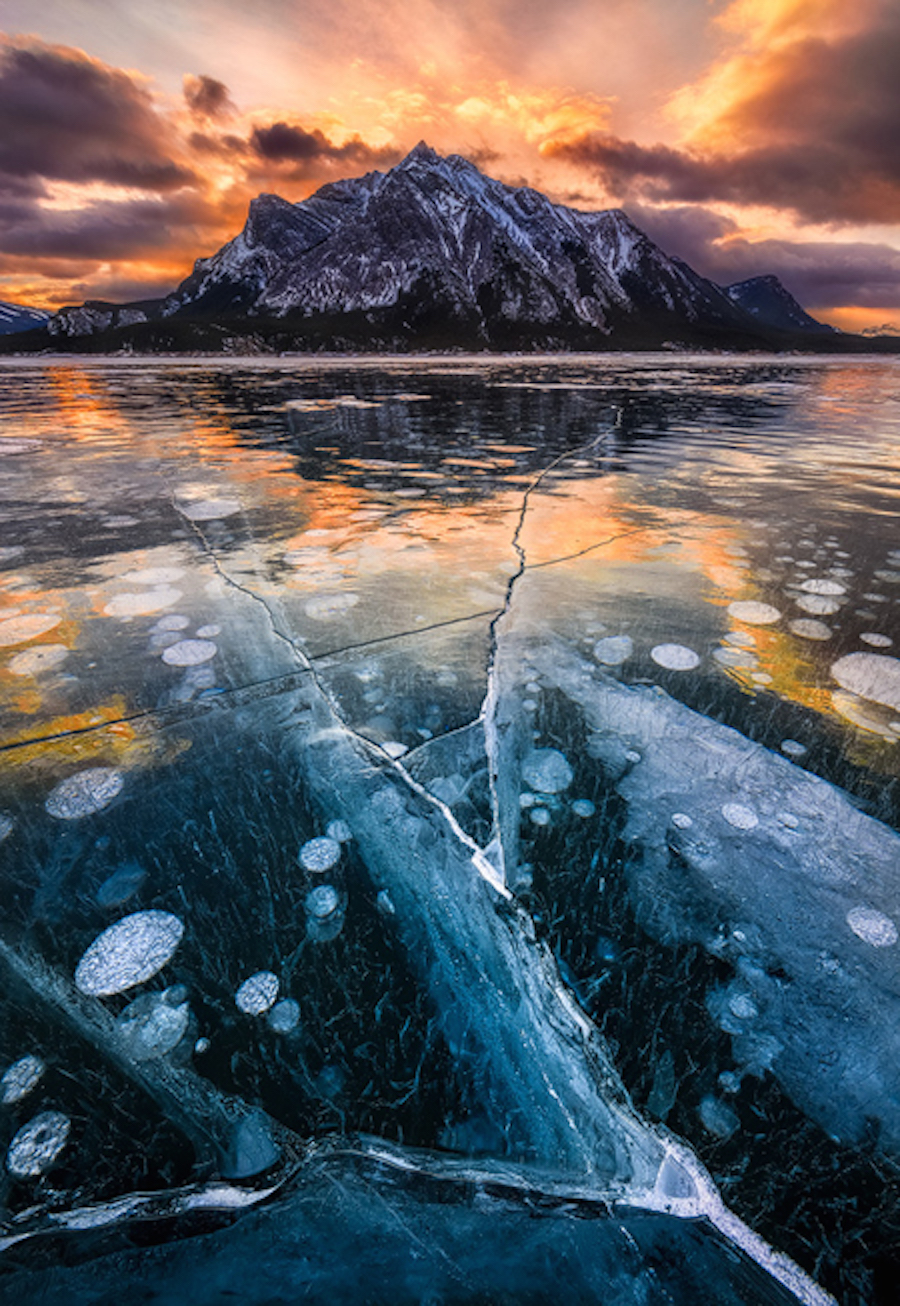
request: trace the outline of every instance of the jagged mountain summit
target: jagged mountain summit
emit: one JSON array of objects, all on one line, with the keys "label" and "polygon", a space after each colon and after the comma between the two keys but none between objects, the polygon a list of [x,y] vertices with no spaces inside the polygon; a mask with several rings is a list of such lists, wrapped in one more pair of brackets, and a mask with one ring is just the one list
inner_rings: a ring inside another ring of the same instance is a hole
[{"label": "jagged mountain summit", "polygon": [[0,301],[0,335],[12,334],[34,330],[45,326],[52,315],[47,311],[9,302]]},{"label": "jagged mountain summit", "polygon": [[590,212],[559,205],[530,187],[511,187],[489,177],[461,155],[441,156],[422,142],[393,169],[329,184],[298,204],[267,193],[252,201],[244,230],[211,257],[198,260],[191,275],[166,299],[123,305],[93,302],[59,311],[46,328],[56,342],[96,336],[90,348],[420,349],[424,348],[557,349],[651,348],[665,345],[766,348],[821,329],[774,278],[764,279],[768,294],[744,304],[739,287],[722,288],[664,252],[620,210]]},{"label": "jagged mountain summit", "polygon": [[775,275],[761,275],[731,284],[724,289],[731,300],[750,314],[762,325],[785,331],[807,331],[834,333],[834,328],[818,321],[807,313]]}]

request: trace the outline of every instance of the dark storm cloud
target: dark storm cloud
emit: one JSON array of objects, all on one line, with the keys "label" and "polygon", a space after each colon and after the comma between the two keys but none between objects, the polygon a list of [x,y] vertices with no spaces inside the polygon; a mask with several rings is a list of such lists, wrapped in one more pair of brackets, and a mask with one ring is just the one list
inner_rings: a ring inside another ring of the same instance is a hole
[{"label": "dark storm cloud", "polygon": [[259,160],[275,165],[286,164],[293,165],[294,175],[301,175],[324,163],[345,163],[372,168],[381,164],[390,165],[398,161],[400,156],[396,150],[389,148],[375,149],[367,145],[357,136],[339,146],[334,144],[318,129],[308,130],[281,120],[266,126],[258,126],[252,132],[249,144]]},{"label": "dark storm cloud", "polygon": [[16,41],[3,40],[0,46],[0,172],[8,179],[44,178],[74,182],[98,182],[157,191],[175,190],[198,179],[178,158],[177,142],[146,91],[124,72],[107,66],[76,50],[47,45],[32,37]]},{"label": "dark storm cloud", "polygon": [[63,210],[24,206],[3,216],[0,234],[0,253],[17,258],[29,257],[36,260],[52,258],[101,260],[130,259],[159,254],[181,246],[189,239],[199,240],[199,231],[216,220],[216,215],[202,199],[192,194],[162,198],[119,202],[96,202],[79,209]]},{"label": "dark storm cloud", "polygon": [[600,178],[612,196],[625,200],[633,197],[653,202],[760,204],[788,210],[817,223],[897,222],[900,204],[900,5],[886,3],[875,6],[868,30],[826,38],[808,35],[764,52],[743,66],[747,92],[738,93],[704,133],[715,147],[687,149],[642,145],[603,133],[586,134],[579,140],[547,147],[547,152],[580,164]]},{"label": "dark storm cloud", "polygon": [[185,100],[192,114],[197,117],[212,120],[230,116],[235,110],[226,85],[214,78],[206,75],[187,75],[184,79],[183,87]]},{"label": "dark storm cloud", "polygon": [[895,310],[900,298],[900,251],[886,244],[862,242],[765,240],[753,242],[739,236],[734,221],[712,211],[692,206],[663,209],[629,203],[627,213],[663,250],[686,261],[697,271],[722,286],[757,275],[774,274],[806,308],[868,307]]}]

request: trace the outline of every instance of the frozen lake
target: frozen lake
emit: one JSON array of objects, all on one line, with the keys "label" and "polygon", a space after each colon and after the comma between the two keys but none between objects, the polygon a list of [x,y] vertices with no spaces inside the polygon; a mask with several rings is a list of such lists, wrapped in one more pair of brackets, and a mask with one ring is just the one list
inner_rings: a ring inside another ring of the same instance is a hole
[{"label": "frozen lake", "polygon": [[0,1300],[103,1301],[152,1281],[165,1301],[269,1301],[319,1293],[343,1300],[748,1302],[893,1300],[900,1259],[900,366],[894,360],[676,356],[3,361],[0,370]]}]

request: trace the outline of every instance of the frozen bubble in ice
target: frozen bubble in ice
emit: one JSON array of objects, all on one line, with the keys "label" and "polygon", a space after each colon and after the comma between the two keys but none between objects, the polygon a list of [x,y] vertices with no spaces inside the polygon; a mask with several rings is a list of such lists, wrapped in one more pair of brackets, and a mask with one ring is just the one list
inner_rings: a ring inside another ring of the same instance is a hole
[{"label": "frozen bubble in ice", "polygon": [[724,1071],[719,1074],[717,1081],[720,1088],[723,1092],[731,1094],[736,1094],[741,1090],[741,1076],[734,1071]]},{"label": "frozen bubble in ice", "polygon": [[757,684],[764,686],[773,683],[773,678],[768,672],[754,672],[751,676],[752,681]]},{"label": "frozen bubble in ice", "polygon": [[182,986],[175,986],[163,993],[143,994],[128,1004],[116,1019],[116,1030],[129,1056],[137,1062],[147,1061],[164,1056],[179,1044],[187,1031],[190,1018],[190,1009]]},{"label": "frozen bubble in ice", "polygon": [[671,823],[675,828],[684,830],[693,827],[693,820],[687,813],[675,812],[671,819]]},{"label": "frozen bubble in ice", "polygon": [[544,806],[534,806],[529,813],[530,819],[533,824],[540,827],[544,827],[550,824],[551,818],[549,811]]},{"label": "frozen bubble in ice", "polygon": [[781,619],[781,612],[771,605],[754,600],[744,600],[731,603],[728,608],[729,615],[735,619],[753,625],[769,625]]},{"label": "frozen bubble in ice", "polygon": [[884,947],[891,946],[897,942],[898,932],[896,925],[888,916],[872,907],[859,906],[848,911],[846,921],[855,935],[873,947]]},{"label": "frozen bubble in ice", "polygon": [[740,1119],[733,1110],[720,1100],[708,1094],[700,1101],[699,1114],[702,1125],[709,1133],[723,1140],[730,1138],[740,1126]]},{"label": "frozen bubble in ice", "polygon": [[573,770],[564,755],[558,750],[551,748],[535,749],[525,760],[522,767],[522,777],[530,788],[544,794],[553,794],[562,792],[570,786],[574,777]]},{"label": "frozen bubble in ice", "polygon": [[743,648],[751,648],[755,646],[757,642],[756,636],[750,632],[738,631],[733,631],[726,634],[723,638],[726,643]]},{"label": "frozen bubble in ice", "polygon": [[10,616],[0,622],[0,647],[6,647],[26,642],[48,632],[60,624],[60,616],[48,613],[35,613]]},{"label": "frozen bubble in ice", "polygon": [[809,595],[805,594],[796,599],[796,605],[804,611],[813,615],[832,615],[838,612],[841,606],[841,601],[835,598],[819,595]]},{"label": "frozen bubble in ice", "polygon": [[381,748],[393,759],[397,759],[405,754],[408,750],[408,746],[399,741],[389,740],[381,744]]},{"label": "frozen bubble in ice", "polygon": [[0,844],[11,834],[14,827],[14,821],[8,814],[0,812]]},{"label": "frozen bubble in ice", "polygon": [[589,800],[583,799],[573,800],[571,805],[571,809],[574,814],[583,819],[587,819],[594,815],[596,810],[594,803]]},{"label": "frozen bubble in ice", "polygon": [[109,908],[121,905],[135,895],[146,879],[146,871],[136,863],[127,863],[116,870],[101,884],[96,894],[96,902],[100,907]]},{"label": "frozen bubble in ice", "polygon": [[846,587],[838,581],[826,579],[810,578],[800,583],[799,588],[810,594],[828,596],[838,596],[846,593]]},{"label": "frozen bubble in ice", "polygon": [[44,1062],[36,1056],[29,1054],[22,1057],[8,1067],[0,1079],[0,1104],[10,1105],[21,1101],[34,1089],[44,1074],[46,1068]]},{"label": "frozen bubble in ice", "polygon": [[185,568],[174,566],[163,566],[154,568],[146,568],[128,573],[120,578],[123,584],[152,587],[159,586],[170,586],[182,578],[185,574]]},{"label": "frozen bubble in ice", "polygon": [[533,713],[537,711],[539,705],[534,699],[527,698],[522,701],[522,707],[525,712]]},{"label": "frozen bubble in ice", "polygon": [[878,570],[873,573],[874,578],[884,583],[893,584],[900,582],[900,571],[892,570]]},{"label": "frozen bubble in ice", "polygon": [[728,1005],[731,1012],[735,1017],[741,1020],[752,1020],[758,1017],[759,1009],[751,996],[745,993],[736,993],[729,998]]},{"label": "frozen bubble in ice", "polygon": [[307,601],[304,606],[304,613],[315,621],[330,621],[340,618],[350,611],[359,601],[359,596],[354,593],[339,593],[319,595]]},{"label": "frozen bubble in ice", "polygon": [[801,638],[813,641],[826,641],[831,638],[833,633],[830,627],[820,621],[811,618],[794,620],[789,623],[789,631]]},{"label": "frozen bubble in ice", "polygon": [[288,1033],[295,1029],[299,1023],[300,1015],[300,1006],[294,999],[287,998],[276,1002],[267,1015],[266,1022],[272,1031],[278,1033]]},{"label": "frozen bubble in ice", "polygon": [[85,952],[75,971],[75,984],[81,992],[91,996],[108,996],[120,993],[144,982],[162,970],[174,954],[184,933],[184,925],[178,917],[163,911],[151,910],[132,914],[121,919],[100,934]]},{"label": "frozen bubble in ice", "polygon": [[234,1179],[250,1178],[270,1168],[280,1158],[281,1150],[273,1138],[266,1115],[260,1110],[255,1110],[242,1120],[235,1130],[227,1157],[222,1167],[222,1173],[225,1178]]},{"label": "frozen bubble in ice", "polygon": [[339,862],[341,855],[340,842],[334,837],[329,835],[312,839],[302,845],[298,857],[301,867],[310,872],[323,872],[329,870]]},{"label": "frozen bubble in ice", "polygon": [[831,667],[832,675],[841,687],[866,699],[900,711],[900,659],[878,654],[861,652],[847,655],[837,660]]},{"label": "frozen bubble in ice", "polygon": [[329,838],[339,843],[345,843],[351,841],[353,837],[351,829],[347,822],[341,819],[337,819],[330,822],[326,828],[326,833]]},{"label": "frozen bubble in ice", "polygon": [[217,645],[210,641],[198,639],[186,639],[169,646],[162,652],[162,661],[171,666],[184,667],[194,666],[208,661],[215,657],[218,651]]},{"label": "frozen bubble in ice", "polygon": [[757,658],[753,653],[747,650],[734,647],[717,648],[713,653],[714,660],[721,665],[730,668],[751,668],[757,665]]},{"label": "frozen bubble in ice", "polygon": [[221,627],[216,624],[210,624],[199,627],[195,634],[200,639],[215,639],[221,632]]},{"label": "frozen bubble in ice", "polygon": [[190,625],[190,621],[188,617],[181,614],[167,614],[162,617],[155,623],[151,629],[154,632],[177,632],[185,629]]},{"label": "frozen bubble in ice", "polygon": [[141,593],[135,592],[124,592],[116,595],[104,606],[104,615],[129,618],[135,616],[148,615],[175,604],[183,597],[182,591],[172,588],[160,588]]},{"label": "frozen bubble in ice", "polygon": [[541,693],[541,687],[537,682],[531,681],[526,684],[526,692],[533,695],[537,695]]},{"label": "frozen bubble in ice", "polygon": [[45,799],[45,808],[50,815],[63,820],[75,820],[101,811],[121,792],[124,782],[123,774],[114,768],[96,767],[76,773],[58,784]]},{"label": "frozen bubble in ice", "polygon": [[323,920],[331,916],[339,908],[340,898],[337,890],[334,886],[325,884],[318,886],[310,891],[306,898],[305,903],[307,911],[311,916],[319,920]]},{"label": "frozen bubble in ice", "polygon": [[791,812],[778,812],[776,818],[781,825],[787,829],[794,830],[798,829],[800,824],[799,818]]},{"label": "frozen bubble in ice", "polygon": [[69,648],[60,644],[45,644],[34,646],[13,656],[7,667],[13,674],[25,676],[35,676],[55,669],[63,663],[69,654]]},{"label": "frozen bubble in ice", "polygon": [[[866,631],[861,633],[859,637],[861,641],[872,647],[881,648],[891,647],[893,641],[891,638],[879,633]],[[23,654],[18,657],[26,656]]]},{"label": "frozen bubble in ice", "polygon": [[241,511],[242,505],[239,500],[230,498],[216,498],[204,500],[196,500],[180,506],[180,511],[190,520],[195,522],[213,520],[219,520],[236,514]]},{"label": "frozen bubble in ice", "polygon": [[520,793],[519,800],[520,809],[525,810],[529,809],[539,804],[541,800],[536,794],[527,791]]},{"label": "frozen bubble in ice", "polygon": [[199,1037],[194,1044],[194,1052],[199,1055],[206,1053],[209,1049],[211,1045],[210,1040],[206,1037]]},{"label": "frozen bubble in ice", "polygon": [[798,741],[791,739],[786,739],[781,742],[780,749],[786,755],[793,758],[799,758],[803,756],[808,752],[807,747]]},{"label": "frozen bubble in ice", "polygon": [[700,658],[691,648],[673,643],[667,643],[653,647],[650,653],[651,659],[661,667],[672,670],[690,670],[696,668],[700,663]]},{"label": "frozen bubble in ice", "polygon": [[47,1111],[39,1114],[17,1132],[10,1143],[6,1161],[9,1172],[16,1178],[37,1177],[49,1169],[65,1146],[72,1124],[65,1115],[54,1111]]},{"label": "frozen bubble in ice", "polygon": [[633,653],[633,640],[627,635],[606,637],[596,642],[593,648],[593,656],[600,664],[610,666],[619,665],[627,660]]},{"label": "frozen bubble in ice", "polygon": [[754,810],[742,804],[732,803],[724,804],[721,810],[722,815],[728,824],[737,829],[747,831],[755,828],[758,824],[758,818]]},{"label": "frozen bubble in ice", "polygon": [[279,980],[273,972],[263,971],[251,976],[240,985],[235,995],[235,1005],[245,1014],[257,1016],[266,1013],[275,1003],[279,989]]}]

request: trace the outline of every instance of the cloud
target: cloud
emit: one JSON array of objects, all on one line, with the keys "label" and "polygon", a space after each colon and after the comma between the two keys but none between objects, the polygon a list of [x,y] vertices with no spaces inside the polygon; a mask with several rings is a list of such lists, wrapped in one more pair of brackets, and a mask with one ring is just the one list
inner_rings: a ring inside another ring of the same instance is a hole
[{"label": "cloud", "polygon": [[201,74],[197,76],[186,75],[183,82],[183,91],[185,100],[192,115],[200,119],[213,120],[231,117],[236,111],[226,85],[213,77]]},{"label": "cloud", "polygon": [[156,109],[149,93],[124,71],[112,68],[75,49],[49,45],[31,37],[18,39],[0,38],[0,176],[16,180],[39,178],[76,182],[100,182],[166,193],[199,180],[181,158],[176,134]]},{"label": "cloud", "polygon": [[700,120],[681,147],[639,144],[600,130],[582,134],[577,140],[545,144],[543,153],[580,165],[595,174],[613,197],[663,202],[763,205],[791,212],[808,221],[827,224],[896,223],[900,203],[900,7],[888,0],[862,0],[857,12],[861,26],[819,32],[814,25],[817,6],[744,0],[735,9],[748,27],[765,10],[784,10],[782,26],[770,24],[771,44],[754,48],[711,69],[698,85],[681,93],[678,104],[682,116]]},{"label": "cloud", "polygon": [[300,126],[282,121],[277,121],[266,126],[256,126],[250,135],[249,145],[258,158],[268,164],[292,164],[294,175],[300,175],[323,163],[346,163],[362,166],[390,165],[398,161],[402,154],[392,147],[372,148],[355,135],[340,145],[333,144],[318,127],[309,131]]},{"label": "cloud", "polygon": [[775,274],[804,307],[825,310],[851,306],[896,311],[900,301],[900,252],[892,246],[877,242],[801,241],[781,239],[751,240],[742,235],[736,221],[711,210],[693,206],[664,209],[629,203],[627,213],[665,251],[682,259],[720,286],[763,274]]}]

